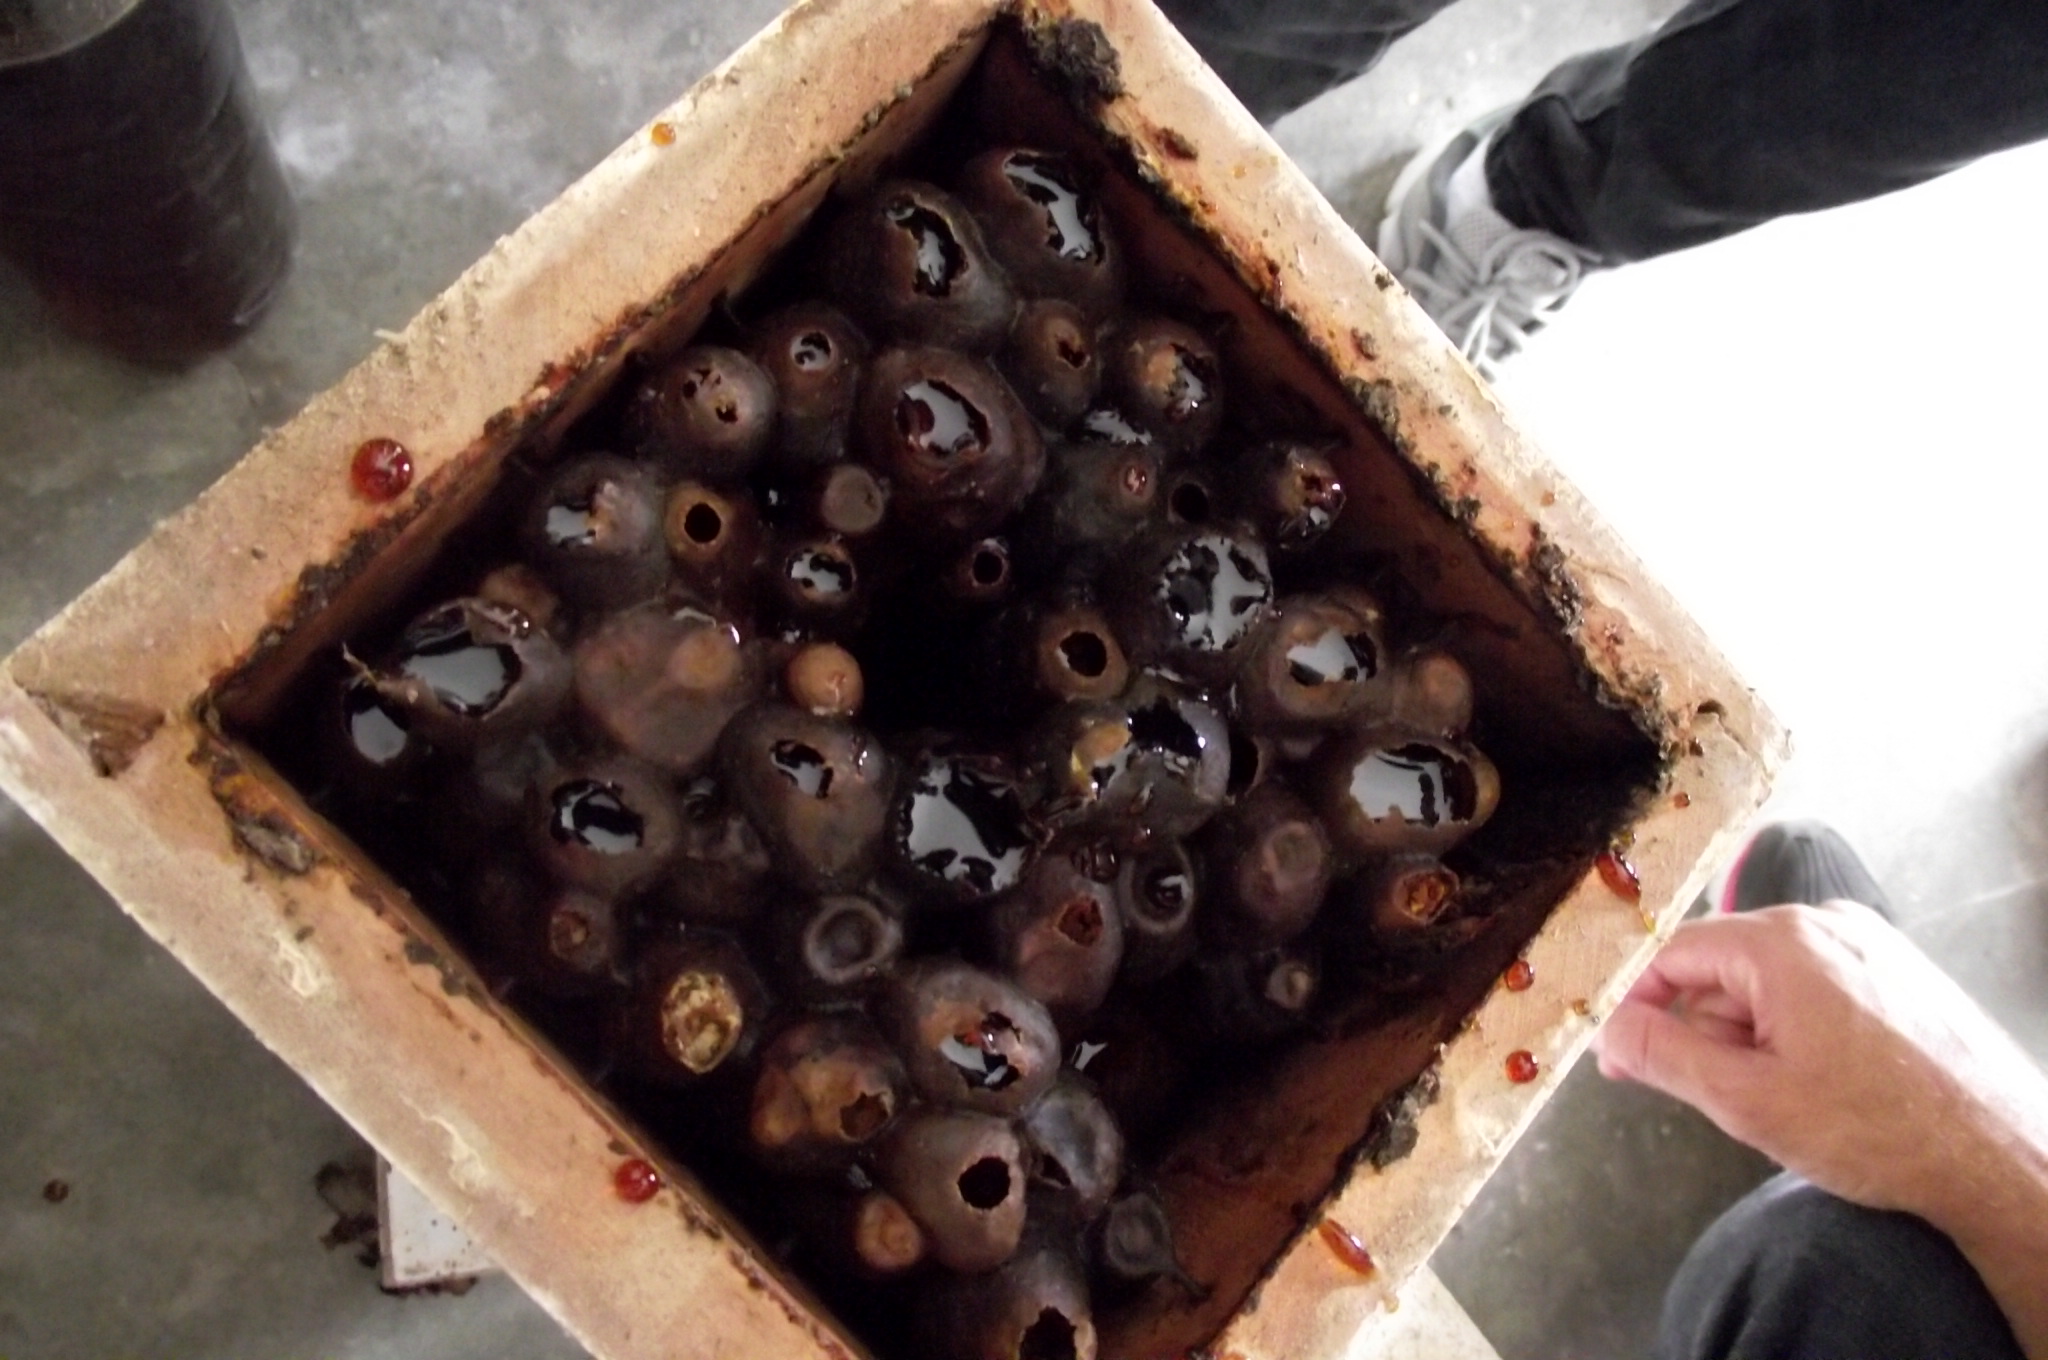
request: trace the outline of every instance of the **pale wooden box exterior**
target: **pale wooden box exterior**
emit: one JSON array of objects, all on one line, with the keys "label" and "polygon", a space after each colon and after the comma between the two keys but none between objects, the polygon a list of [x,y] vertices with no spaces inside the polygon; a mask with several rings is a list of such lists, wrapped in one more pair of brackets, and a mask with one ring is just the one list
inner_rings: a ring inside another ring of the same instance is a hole
[{"label": "pale wooden box exterior", "polygon": [[[1378,1273],[1359,1276],[1303,1230],[1247,1295],[1245,1278],[1189,1319],[1105,1338],[1104,1356],[1168,1354],[1211,1333],[1213,1353],[1262,1360],[1338,1358],[1426,1258],[1533,1115],[1760,802],[1784,745],[1779,729],[1708,642],[1543,459],[1355,236],[1150,6],[1128,0],[816,0],[798,5],[483,259],[405,329],[172,520],[10,658],[0,679],[0,782],[163,944],[600,1357],[812,1357],[860,1351],[678,1175],[651,1205],[627,1206],[609,1191],[614,1167],[640,1150],[636,1135],[494,1004],[400,891],[211,722],[214,686],[260,653],[291,653],[310,618],[358,619],[483,492],[509,441],[554,429],[649,336],[682,334],[821,201],[835,178],[865,174],[954,91],[996,19],[1012,14],[1085,95],[1108,40],[1117,78],[1081,100],[1085,121],[1310,353],[1517,593],[1556,628],[1582,673],[1631,712],[1664,753],[1664,786],[1636,810],[1628,853],[1644,884],[1640,912],[1587,871],[1527,946],[1535,987],[1491,993],[1440,1056],[1441,1097],[1420,1112],[1414,1153],[1376,1170],[1363,1162],[1320,1208],[1370,1247]],[[397,437],[419,463],[414,491],[385,507],[352,494],[345,461],[361,440]],[[1518,1048],[1537,1056],[1543,1076],[1522,1086],[1503,1079],[1502,1058]]]}]

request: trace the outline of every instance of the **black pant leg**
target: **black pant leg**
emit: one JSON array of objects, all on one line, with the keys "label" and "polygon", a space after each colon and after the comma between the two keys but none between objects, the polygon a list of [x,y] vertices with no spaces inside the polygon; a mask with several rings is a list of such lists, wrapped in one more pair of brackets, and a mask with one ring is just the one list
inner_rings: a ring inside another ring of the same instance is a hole
[{"label": "black pant leg", "polygon": [[2009,1326],[1975,1272],[1949,1239],[1916,1217],[1856,1207],[1790,1175],[1780,1175],[1735,1204],[1696,1242],[1667,1292],[1655,1360],[2025,1360]]},{"label": "black pant leg", "polygon": [[1453,0],[1200,0],[1160,0],[1161,8],[1257,118],[1267,123],[1371,68],[1394,41],[1427,20]]},{"label": "black pant leg", "polygon": [[1695,0],[1645,41],[1580,56],[1553,71],[1492,143],[1486,167],[1495,204],[1519,225],[1546,228],[1619,264],[1702,243],[1782,215],[1853,202],[1925,180],[1988,153],[2048,136],[2048,4],[2040,0]]}]

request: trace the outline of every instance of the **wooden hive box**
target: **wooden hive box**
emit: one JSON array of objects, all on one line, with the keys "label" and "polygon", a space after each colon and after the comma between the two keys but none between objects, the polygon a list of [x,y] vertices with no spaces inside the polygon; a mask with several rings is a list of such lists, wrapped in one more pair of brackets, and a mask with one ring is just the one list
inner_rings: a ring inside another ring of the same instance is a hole
[{"label": "wooden hive box", "polygon": [[[1159,1173],[1190,1271],[1215,1288],[1201,1303],[1164,1288],[1102,1320],[1104,1357],[1337,1358],[1454,1223],[1763,799],[1783,734],[1710,644],[1544,460],[1377,261],[1161,17],[1143,0],[806,0],[474,265],[399,335],[267,440],[8,659],[0,683],[0,782],[159,940],[600,1357],[808,1357],[862,1353],[860,1345],[701,1191],[483,988],[465,960],[403,892],[236,735],[268,719],[306,664],[404,593],[522,449],[542,448],[599,398],[636,352],[672,349],[759,271],[834,191],[866,182],[952,106],[1098,165],[1138,275],[1226,322],[1234,357],[1343,436],[1350,504],[1338,531],[1452,625],[1445,642],[1472,670],[1516,810],[1502,842],[1523,847],[1509,909],[1429,993],[1285,1052],[1255,1089],[1229,1090],[1193,1112]],[[375,505],[351,489],[350,454],[374,437],[401,440],[418,464],[410,491]],[[614,1168],[636,1154],[660,1164],[669,1188],[642,1207],[612,1194]],[[1349,1268],[1315,1229],[1327,1219],[1367,1247],[1376,1270]],[[1534,964],[1534,987],[1515,993],[1493,983],[1518,954]],[[1597,861],[1616,850],[1642,883],[1635,903]],[[1539,1077],[1511,1083],[1502,1064],[1517,1049],[1535,1056]]]}]

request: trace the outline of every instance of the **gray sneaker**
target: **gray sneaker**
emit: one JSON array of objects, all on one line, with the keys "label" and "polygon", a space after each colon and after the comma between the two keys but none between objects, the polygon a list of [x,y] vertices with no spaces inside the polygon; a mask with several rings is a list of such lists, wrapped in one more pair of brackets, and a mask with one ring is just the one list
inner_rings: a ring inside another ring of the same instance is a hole
[{"label": "gray sneaker", "polygon": [[1383,262],[1466,357],[1489,379],[1568,300],[1588,271],[1600,266],[1600,257],[1550,232],[1516,227],[1482,198],[1451,212],[1448,201],[1452,177],[1514,113],[1511,107],[1494,111],[1413,158],[1395,181],[1378,234],[1377,250]]}]

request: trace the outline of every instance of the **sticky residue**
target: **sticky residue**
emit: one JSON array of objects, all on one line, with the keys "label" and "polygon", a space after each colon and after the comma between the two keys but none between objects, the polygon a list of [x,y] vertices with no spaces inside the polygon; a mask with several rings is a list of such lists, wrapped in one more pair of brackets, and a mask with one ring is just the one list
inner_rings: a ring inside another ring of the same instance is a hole
[{"label": "sticky residue", "polygon": [[1419,1137],[1418,1123],[1422,1114],[1437,1098],[1441,1089],[1439,1067],[1434,1064],[1376,1111],[1361,1149],[1366,1161],[1376,1170],[1382,1170],[1412,1153]]},{"label": "sticky residue", "polygon": [[279,936],[274,941],[286,984],[301,1000],[311,1000],[326,990],[331,980],[325,965],[315,954],[304,947],[305,931]]},{"label": "sticky residue", "polygon": [[534,1221],[538,1212],[534,1204],[523,1195],[517,1193],[514,1183],[494,1173],[475,1144],[447,1118],[429,1114],[426,1121],[437,1127],[446,1135],[448,1143],[448,1175],[462,1192],[509,1206],[515,1216],[522,1222]]},{"label": "sticky residue", "polygon": [[1073,92],[1096,101],[1109,102],[1123,94],[1119,57],[1103,26],[1091,20],[1066,18],[1029,29],[1027,36],[1037,65],[1061,79]]},{"label": "sticky residue", "polygon": [[448,1141],[448,1168],[451,1177],[462,1190],[471,1194],[481,1195],[491,1188],[492,1178],[477,1150],[449,1120],[436,1116],[429,1120],[444,1132]]},{"label": "sticky residue", "polygon": [[277,813],[247,814],[231,808],[229,812],[231,830],[236,840],[259,860],[280,873],[297,876],[309,873],[318,859],[317,853],[296,828]]}]

